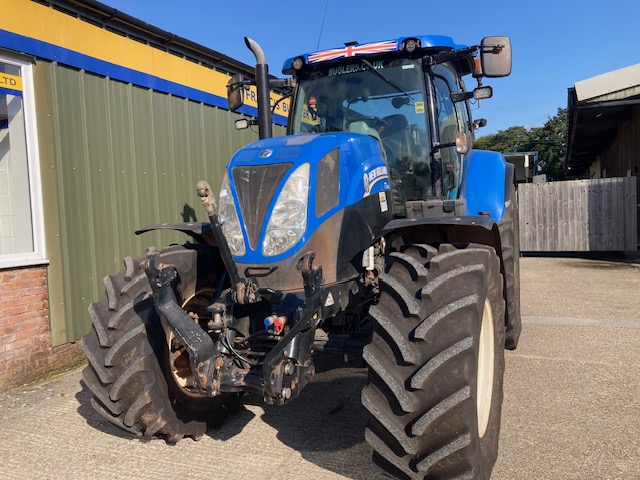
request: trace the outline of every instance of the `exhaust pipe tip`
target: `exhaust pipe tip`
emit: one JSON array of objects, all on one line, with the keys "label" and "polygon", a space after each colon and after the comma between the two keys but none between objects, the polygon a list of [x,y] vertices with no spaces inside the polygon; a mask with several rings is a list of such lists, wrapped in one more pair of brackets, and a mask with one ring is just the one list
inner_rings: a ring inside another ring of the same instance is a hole
[{"label": "exhaust pipe tip", "polygon": [[254,55],[256,59],[256,63],[259,65],[263,65],[266,64],[266,57],[262,49],[258,43],[252,39],[248,37],[244,37],[245,44],[248,48]]}]

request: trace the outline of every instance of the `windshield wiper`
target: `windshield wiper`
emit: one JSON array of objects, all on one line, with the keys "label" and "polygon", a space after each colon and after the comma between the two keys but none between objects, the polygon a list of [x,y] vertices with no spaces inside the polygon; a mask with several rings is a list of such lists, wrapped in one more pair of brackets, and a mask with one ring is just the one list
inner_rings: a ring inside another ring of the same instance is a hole
[{"label": "windshield wiper", "polygon": [[405,91],[399,86],[380,72],[367,60],[363,58],[360,58],[360,61],[364,64],[369,67],[372,72],[389,85],[395,88],[398,92],[402,93],[410,98],[415,102],[415,100],[410,94]]}]

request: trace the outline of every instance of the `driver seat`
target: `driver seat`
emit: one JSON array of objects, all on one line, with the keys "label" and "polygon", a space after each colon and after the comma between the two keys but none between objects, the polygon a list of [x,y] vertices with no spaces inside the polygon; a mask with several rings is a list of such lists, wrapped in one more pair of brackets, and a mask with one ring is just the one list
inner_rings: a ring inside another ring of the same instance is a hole
[{"label": "driver seat", "polygon": [[395,165],[397,162],[406,161],[411,157],[412,151],[411,147],[412,145],[408,121],[404,115],[400,114],[394,114],[384,118],[386,126],[382,133],[386,145],[389,151],[389,155],[391,158],[391,163]]}]

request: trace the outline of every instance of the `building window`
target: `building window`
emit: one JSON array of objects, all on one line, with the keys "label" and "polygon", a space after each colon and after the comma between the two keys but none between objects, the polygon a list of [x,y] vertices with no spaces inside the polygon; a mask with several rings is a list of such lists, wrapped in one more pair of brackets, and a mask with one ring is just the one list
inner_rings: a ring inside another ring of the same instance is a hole
[{"label": "building window", "polygon": [[32,79],[32,66],[28,63],[0,56],[0,268],[39,264],[45,263],[44,244],[42,222],[41,193]]}]

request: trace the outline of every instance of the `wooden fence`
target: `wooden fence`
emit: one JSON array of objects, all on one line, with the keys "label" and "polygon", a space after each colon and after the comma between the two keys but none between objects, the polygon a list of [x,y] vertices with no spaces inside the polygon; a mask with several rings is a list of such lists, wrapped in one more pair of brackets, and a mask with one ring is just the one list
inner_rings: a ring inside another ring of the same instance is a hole
[{"label": "wooden fence", "polygon": [[567,181],[518,185],[518,192],[520,227],[520,243],[522,251],[628,251],[637,249],[637,239],[638,211],[636,177]]}]

